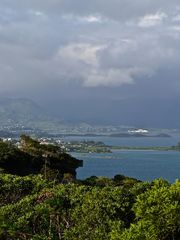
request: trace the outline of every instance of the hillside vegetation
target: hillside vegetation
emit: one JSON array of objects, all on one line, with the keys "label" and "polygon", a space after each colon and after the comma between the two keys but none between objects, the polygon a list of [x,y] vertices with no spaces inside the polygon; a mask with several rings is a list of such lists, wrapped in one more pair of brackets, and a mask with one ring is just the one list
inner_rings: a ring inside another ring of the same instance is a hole
[{"label": "hillside vegetation", "polygon": [[178,240],[180,236],[180,181],[170,184],[162,179],[156,180],[151,183],[146,182],[142,183],[134,182],[130,184],[121,180],[96,178],[92,187],[92,178],[90,186],[87,182],[79,181],[66,184],[57,184],[43,179],[41,175],[22,177],[4,174],[0,174],[0,240],[10,239],[15,240],[19,239],[23,240],[28,239],[56,240],[60,239],[73,240],[132,240]]},{"label": "hillside vegetation", "polygon": [[45,178],[53,179],[55,178],[60,180],[64,178],[64,174],[70,174],[74,179],[76,176],[76,169],[82,165],[82,161],[79,160],[62,151],[59,147],[52,145],[42,145],[36,140],[22,134],[20,144],[19,148],[18,148],[10,143],[5,143],[7,142],[0,141],[0,168],[6,172],[12,174],[23,176],[27,175],[32,174],[42,173]]}]

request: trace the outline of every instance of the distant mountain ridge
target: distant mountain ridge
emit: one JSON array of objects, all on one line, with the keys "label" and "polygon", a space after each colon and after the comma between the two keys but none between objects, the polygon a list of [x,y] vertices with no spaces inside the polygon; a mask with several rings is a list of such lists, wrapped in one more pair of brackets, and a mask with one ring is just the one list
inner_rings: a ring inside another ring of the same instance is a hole
[{"label": "distant mountain ridge", "polygon": [[18,124],[24,125],[25,127],[42,128],[47,128],[51,126],[49,125],[59,124],[63,124],[57,119],[52,117],[37,104],[33,101],[32,100],[19,98],[20,99],[4,98],[0,98],[0,123],[1,127],[6,126]]},{"label": "distant mountain ridge", "polygon": [[20,121],[22,117],[27,119],[31,119],[35,117],[39,117],[42,113],[42,111],[40,107],[35,103],[31,100],[25,99],[16,99],[4,98],[0,98],[0,116],[3,118],[9,118],[15,121]]},{"label": "distant mountain ridge", "polygon": [[[29,134],[29,132],[37,133],[41,135],[45,133],[50,134],[62,136],[62,135],[77,136],[100,136],[123,137],[131,137],[133,134],[128,134],[128,130],[137,129],[132,126],[116,126],[106,125],[108,126],[100,125],[92,125],[88,123],[84,122],[75,123],[71,122],[64,121],[48,112],[48,107],[47,111],[32,100],[23,98],[4,98],[0,97],[0,136],[8,136],[9,131],[10,133],[17,135],[22,133]],[[169,131],[156,130],[151,129],[149,135],[160,137],[169,137]],[[54,108],[56,105],[57,113],[61,113],[61,107],[54,103]],[[138,137],[142,136],[139,133],[137,136],[133,135],[133,136]]]}]

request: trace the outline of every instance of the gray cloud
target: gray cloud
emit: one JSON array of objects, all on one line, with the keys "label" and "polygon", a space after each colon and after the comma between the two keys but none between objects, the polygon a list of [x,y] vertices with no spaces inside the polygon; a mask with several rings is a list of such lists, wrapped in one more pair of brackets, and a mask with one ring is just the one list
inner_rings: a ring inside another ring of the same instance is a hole
[{"label": "gray cloud", "polygon": [[31,0],[27,1],[21,0],[1,0],[0,7],[0,78],[1,92],[13,91],[27,92],[31,95],[41,95],[45,98],[48,92],[52,98],[58,97],[59,91],[64,97],[68,91],[74,93],[74,98],[79,96],[86,97],[106,96],[105,91],[108,92],[108,98],[129,98],[129,96],[142,96],[154,93],[162,98],[168,95],[180,95],[179,69],[180,47],[180,3],[176,0],[169,1],[159,0],[113,0],[109,1],[103,0],[93,0],[89,1],[79,0]]}]

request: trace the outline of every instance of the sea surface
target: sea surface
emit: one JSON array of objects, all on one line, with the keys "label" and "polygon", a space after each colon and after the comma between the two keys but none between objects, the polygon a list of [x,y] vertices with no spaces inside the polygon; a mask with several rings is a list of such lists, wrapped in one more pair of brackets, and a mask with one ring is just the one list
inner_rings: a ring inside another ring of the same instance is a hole
[{"label": "sea surface", "polygon": [[[115,150],[111,153],[105,153],[101,154],[91,153],[86,154],[76,153],[72,153],[73,156],[84,161],[84,167],[77,169],[77,178],[82,179],[95,175],[96,176],[101,176],[112,177],[117,174],[121,174],[141,180],[146,181],[151,181],[156,178],[163,178],[173,183],[176,179],[180,179],[180,152],[176,151],[167,151],[135,150]],[[119,146],[170,146],[175,145],[180,141],[180,137],[165,138],[122,138],[100,137],[70,137],[65,140],[88,140],[101,141],[108,145]]]}]

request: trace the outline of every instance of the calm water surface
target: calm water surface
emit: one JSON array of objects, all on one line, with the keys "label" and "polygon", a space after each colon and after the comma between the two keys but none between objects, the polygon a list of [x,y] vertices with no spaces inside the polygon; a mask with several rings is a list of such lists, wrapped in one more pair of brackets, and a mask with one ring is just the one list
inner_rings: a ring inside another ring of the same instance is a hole
[{"label": "calm water surface", "polygon": [[68,141],[78,140],[77,141],[87,140],[91,141],[92,140],[98,142],[96,141],[101,141],[108,145],[117,146],[141,146],[139,147],[148,146],[169,146],[176,145],[179,141],[180,143],[180,136],[163,138],[159,137],[136,137],[128,137],[124,138],[112,137],[80,137],[74,136],[76,137],[66,137],[65,140]]},{"label": "calm water surface", "polygon": [[[85,154],[73,153],[72,155],[80,159],[84,160],[84,167],[77,169],[77,178],[83,179],[92,176],[92,175],[112,177],[117,174],[122,174],[131,177],[137,178],[137,179],[150,181],[156,178],[162,177],[168,181],[173,182],[180,177],[180,152],[174,151],[139,151],[131,150],[133,151],[123,150],[117,150],[112,153],[98,154]],[[126,146],[167,146],[176,145],[180,140],[179,138],[126,138],[107,138],[109,137],[101,138],[92,137],[84,138],[77,137],[73,140],[87,140],[102,141],[109,145]]]}]

